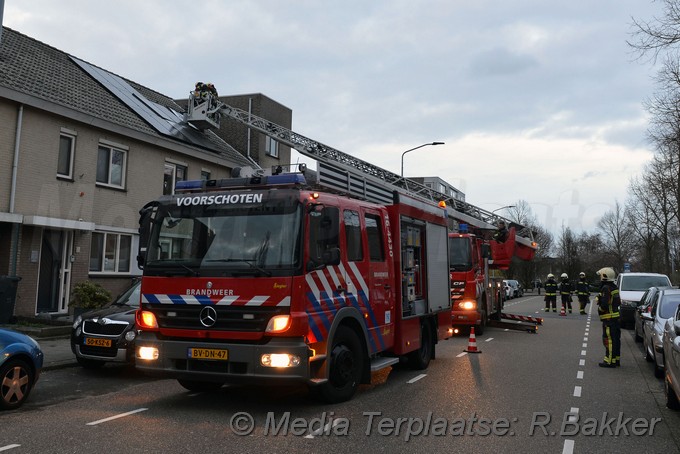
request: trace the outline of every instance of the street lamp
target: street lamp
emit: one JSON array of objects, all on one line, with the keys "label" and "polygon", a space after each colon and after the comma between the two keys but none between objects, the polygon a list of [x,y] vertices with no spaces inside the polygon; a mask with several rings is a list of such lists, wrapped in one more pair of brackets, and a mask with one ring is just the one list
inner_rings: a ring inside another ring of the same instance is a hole
[{"label": "street lamp", "polygon": [[497,211],[504,209],[510,208],[514,208],[516,206],[514,205],[507,205],[494,210],[491,212],[492,214],[496,212]]},{"label": "street lamp", "polygon": [[404,168],[404,164],[403,166],[404,155],[407,153],[426,146],[430,146],[441,145],[446,144],[443,142],[433,142],[429,143],[426,143],[416,147],[410,149],[403,152],[401,158],[401,175],[403,178]]}]

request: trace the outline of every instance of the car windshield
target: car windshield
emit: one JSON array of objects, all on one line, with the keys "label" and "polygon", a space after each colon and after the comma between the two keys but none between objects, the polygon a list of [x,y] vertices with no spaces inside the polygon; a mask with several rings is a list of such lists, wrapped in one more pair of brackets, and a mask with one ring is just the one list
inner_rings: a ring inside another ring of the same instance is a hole
[{"label": "car windshield", "polygon": [[127,305],[135,307],[139,307],[140,301],[140,294],[141,282],[137,282],[131,287],[122,294],[115,300],[114,305]]},{"label": "car windshield", "polygon": [[660,318],[667,319],[673,317],[680,303],[680,294],[675,294],[671,295],[665,295],[660,302],[660,305],[658,313]]},{"label": "car windshield", "polygon": [[666,276],[622,276],[620,291],[645,291],[652,287],[658,287],[669,286],[670,282]]}]

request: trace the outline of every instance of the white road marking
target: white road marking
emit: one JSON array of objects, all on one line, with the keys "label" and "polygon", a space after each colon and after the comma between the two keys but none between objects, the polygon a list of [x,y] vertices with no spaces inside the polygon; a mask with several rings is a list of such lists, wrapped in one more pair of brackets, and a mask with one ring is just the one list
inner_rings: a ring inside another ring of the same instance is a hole
[{"label": "white road marking", "polygon": [[92,426],[95,425],[113,420],[127,416],[144,411],[148,410],[148,408],[141,408],[135,410],[117,415],[99,420],[87,423],[86,425]]},{"label": "white road marking", "polygon": [[563,449],[562,454],[573,454],[574,446],[574,440],[565,440]]},{"label": "white road marking", "polygon": [[582,350],[581,352],[581,356],[586,356],[586,350]]},{"label": "white road marking", "polygon": [[579,362],[579,366],[585,366],[585,361],[584,359],[580,359]]},{"label": "white road marking", "polygon": [[493,340],[495,338],[489,338],[485,340],[485,342],[489,342]]},{"label": "white road marking", "polygon": [[584,342],[587,342],[588,340],[588,336],[585,336],[583,339]]},{"label": "white road marking", "polygon": [[577,419],[577,415],[579,412],[579,408],[573,407],[571,407],[570,412],[568,412],[573,414],[569,415],[567,421],[569,422],[576,421]]},{"label": "white road marking", "polygon": [[1,447],[0,446],[0,451],[4,451],[15,448],[22,446],[19,444],[10,444],[12,445],[8,445]]},{"label": "white road marking", "polygon": [[587,343],[583,343],[582,346],[583,348],[587,348],[588,344]]},{"label": "white road marking", "polygon": [[304,438],[309,439],[313,439],[316,435],[320,435],[324,433],[328,434],[329,433],[331,432],[330,428],[333,428],[338,425],[341,421],[341,419],[336,419],[331,423],[326,424],[323,428],[318,429],[312,433],[305,436]]},{"label": "white road marking", "polygon": [[583,379],[584,375],[584,371],[578,371],[577,374],[577,379]]},{"label": "white road marking", "polygon": [[581,397],[582,386],[575,386],[573,396],[576,397]]},{"label": "white road marking", "polygon": [[463,352],[459,354],[455,357],[461,357],[467,355],[467,352]]},{"label": "white road marking", "polygon": [[409,384],[415,383],[417,381],[427,376],[427,374],[421,374],[408,381]]}]

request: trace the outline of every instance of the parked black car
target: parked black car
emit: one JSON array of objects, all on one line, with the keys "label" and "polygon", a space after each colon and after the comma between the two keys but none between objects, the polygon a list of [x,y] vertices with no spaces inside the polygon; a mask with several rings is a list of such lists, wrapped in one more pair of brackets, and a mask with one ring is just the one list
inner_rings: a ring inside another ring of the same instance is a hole
[{"label": "parked black car", "polygon": [[71,336],[71,348],[79,364],[86,368],[97,368],[102,366],[107,362],[134,364],[134,341],[136,337],[135,322],[135,312],[140,303],[140,296],[141,280],[136,280],[130,287],[106,307],[87,312],[77,317],[73,324],[73,328]]}]

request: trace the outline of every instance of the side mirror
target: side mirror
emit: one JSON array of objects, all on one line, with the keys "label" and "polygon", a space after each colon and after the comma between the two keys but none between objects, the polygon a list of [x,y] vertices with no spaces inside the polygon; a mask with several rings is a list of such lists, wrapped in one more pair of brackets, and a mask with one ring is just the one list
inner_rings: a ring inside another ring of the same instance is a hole
[{"label": "side mirror", "polygon": [[483,258],[490,259],[492,256],[491,252],[491,248],[489,244],[482,244],[481,247],[481,254]]},{"label": "side mirror", "polygon": [[641,314],[641,318],[646,321],[653,321],[654,319],[652,315],[650,313],[646,312],[642,312]]}]

